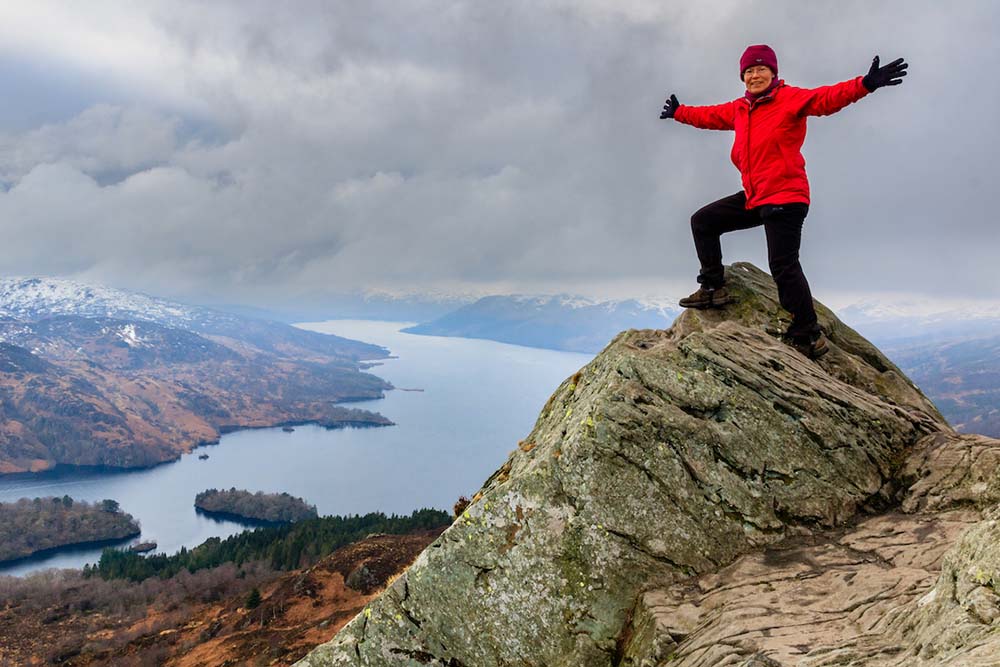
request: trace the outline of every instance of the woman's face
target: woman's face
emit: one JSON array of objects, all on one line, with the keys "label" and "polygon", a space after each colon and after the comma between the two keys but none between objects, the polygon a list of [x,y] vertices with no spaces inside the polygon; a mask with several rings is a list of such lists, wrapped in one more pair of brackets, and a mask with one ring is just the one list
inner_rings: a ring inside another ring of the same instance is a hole
[{"label": "woman's face", "polygon": [[763,65],[758,65],[746,69],[743,74],[743,78],[748,92],[755,94],[762,92],[770,86],[774,77],[772,70],[768,67]]}]

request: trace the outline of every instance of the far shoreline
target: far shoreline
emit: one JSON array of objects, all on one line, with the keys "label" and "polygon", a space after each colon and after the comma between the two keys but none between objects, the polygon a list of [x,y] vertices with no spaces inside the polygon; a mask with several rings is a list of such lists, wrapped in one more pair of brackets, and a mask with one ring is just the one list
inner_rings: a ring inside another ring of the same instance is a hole
[{"label": "far shoreline", "polygon": [[80,474],[91,473],[101,475],[115,475],[139,472],[178,462],[186,454],[192,454],[203,448],[220,446],[222,436],[244,431],[254,431],[313,425],[329,430],[335,430],[351,428],[362,429],[395,426],[395,422],[386,419],[386,423],[358,421],[327,422],[320,420],[286,420],[272,425],[250,426],[226,425],[219,427],[220,438],[198,442],[188,451],[178,452],[176,457],[148,464],[124,467],[101,464],[84,464],[58,463],[51,467],[36,471],[0,472],[0,481],[39,480],[61,479]]},{"label": "far shoreline", "polygon": [[[69,543],[57,546],[49,547],[35,551],[30,554],[12,559],[0,561],[0,576],[16,576],[3,573],[6,568],[19,566],[34,561],[42,561],[54,555],[62,555],[76,551],[83,552],[98,548],[123,546],[141,535],[141,529],[133,533],[122,537]],[[82,568],[66,568],[78,570]]]},{"label": "far shoreline", "polygon": [[277,527],[291,525],[298,522],[286,521],[271,521],[249,517],[231,512],[208,510],[195,506],[195,510],[196,514],[203,516],[214,521],[236,523],[247,526],[248,528]]}]

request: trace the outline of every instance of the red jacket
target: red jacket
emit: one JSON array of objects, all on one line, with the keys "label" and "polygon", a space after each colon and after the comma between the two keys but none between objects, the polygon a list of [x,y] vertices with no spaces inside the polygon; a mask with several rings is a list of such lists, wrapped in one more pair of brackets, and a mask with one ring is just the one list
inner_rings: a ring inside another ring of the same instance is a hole
[{"label": "red jacket", "polygon": [[771,92],[752,103],[744,97],[722,104],[710,106],[678,106],[674,120],[703,129],[735,130],[735,139],[731,154],[732,161],[741,173],[748,209],[767,204],[809,203],[809,187],[801,150],[805,138],[807,116],[830,115],[867,95],[869,91],[862,85],[862,76],[854,79],[813,89],[804,89],[786,85],[782,79]]}]

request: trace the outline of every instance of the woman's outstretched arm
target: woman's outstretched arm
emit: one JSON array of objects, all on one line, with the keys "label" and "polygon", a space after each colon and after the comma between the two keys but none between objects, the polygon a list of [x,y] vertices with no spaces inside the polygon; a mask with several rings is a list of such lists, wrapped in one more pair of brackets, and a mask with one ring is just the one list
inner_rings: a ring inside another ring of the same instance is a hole
[{"label": "woman's outstretched arm", "polygon": [[883,86],[894,86],[902,83],[902,77],[906,76],[908,65],[900,58],[885,66],[879,68],[879,57],[875,56],[868,74],[836,84],[813,89],[801,90],[801,105],[799,116],[819,116],[832,114]]},{"label": "woman's outstretched arm", "polygon": [[672,118],[679,122],[703,129],[734,130],[734,116],[733,101],[717,105],[705,106],[693,106],[681,105],[678,101],[676,95],[672,94],[665,104],[660,119]]}]

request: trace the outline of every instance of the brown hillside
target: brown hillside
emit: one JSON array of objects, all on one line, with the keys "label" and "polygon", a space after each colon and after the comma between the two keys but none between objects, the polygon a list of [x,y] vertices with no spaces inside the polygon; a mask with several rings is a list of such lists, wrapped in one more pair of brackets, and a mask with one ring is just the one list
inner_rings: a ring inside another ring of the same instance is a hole
[{"label": "brown hillside", "polygon": [[[215,667],[223,665],[289,665],[329,639],[417,557],[442,531],[438,530],[414,535],[377,535],[336,551],[311,568],[288,573],[256,572],[242,580],[235,577],[236,569],[231,566],[193,575],[172,583],[153,580],[136,585],[75,578],[49,586],[45,592],[13,603],[4,592],[12,583],[0,581],[0,665],[36,665],[57,664],[80,667],[162,664],[179,667]],[[138,596],[142,587],[157,589],[150,604],[130,609],[126,598]],[[117,604],[102,605],[90,599],[127,586]],[[244,607],[250,591],[255,585],[261,593],[261,603],[253,610]],[[227,591],[222,599],[205,603],[199,600],[213,596],[212,589]]]}]

